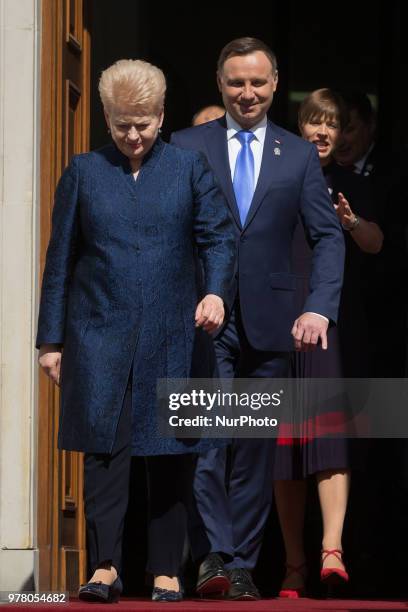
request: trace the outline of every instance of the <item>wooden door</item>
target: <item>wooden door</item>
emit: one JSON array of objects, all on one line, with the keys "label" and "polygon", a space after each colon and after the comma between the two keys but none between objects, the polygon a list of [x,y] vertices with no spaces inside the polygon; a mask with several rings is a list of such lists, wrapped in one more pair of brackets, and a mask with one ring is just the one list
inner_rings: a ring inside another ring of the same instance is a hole
[{"label": "wooden door", "polygon": [[[40,191],[40,265],[42,274],[50,232],[54,190],[61,174],[73,154],[88,150],[89,137],[90,53],[89,3],[85,0],[42,0],[41,98]],[[86,555],[82,489],[83,483],[82,454],[57,450],[57,441],[59,406],[59,391],[44,374],[40,372],[39,381],[38,492],[39,590],[60,590],[75,593],[78,587],[86,578]]]}]

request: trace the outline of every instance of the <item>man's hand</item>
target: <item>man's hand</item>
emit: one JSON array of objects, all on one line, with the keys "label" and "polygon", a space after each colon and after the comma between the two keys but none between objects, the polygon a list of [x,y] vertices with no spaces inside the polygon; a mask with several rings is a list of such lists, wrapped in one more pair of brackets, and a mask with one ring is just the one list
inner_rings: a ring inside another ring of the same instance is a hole
[{"label": "man's hand", "polygon": [[295,322],[291,332],[294,339],[296,351],[307,351],[314,350],[321,339],[322,350],[326,350],[328,345],[327,338],[327,334],[328,322],[320,316],[313,313],[308,313],[308,312],[301,315]]},{"label": "man's hand", "polygon": [[38,360],[41,367],[46,374],[46,375],[50,377],[53,382],[59,386],[60,378],[61,354],[61,349],[59,345],[51,344],[42,344],[39,351],[39,356]]},{"label": "man's hand", "polygon": [[214,331],[221,326],[224,320],[224,316],[225,314],[223,301],[219,296],[212,294],[208,294],[198,304],[195,315],[195,322],[196,327],[203,327],[204,330],[210,333]]}]

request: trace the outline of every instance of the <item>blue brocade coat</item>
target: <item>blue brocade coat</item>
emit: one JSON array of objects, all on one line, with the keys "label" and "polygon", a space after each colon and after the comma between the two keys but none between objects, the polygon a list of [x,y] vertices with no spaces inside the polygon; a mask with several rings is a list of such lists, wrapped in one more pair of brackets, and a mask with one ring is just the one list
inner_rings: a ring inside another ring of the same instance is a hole
[{"label": "blue brocade coat", "polygon": [[75,156],[61,178],[56,192],[51,239],[48,249],[41,296],[37,344],[54,343],[63,345],[59,442],[60,448],[96,453],[109,453],[113,446],[117,425],[130,372],[133,364],[132,399],[132,453],[139,455],[148,455],[205,451],[213,445],[211,441],[166,439],[159,436],[156,419],[156,382],[158,378],[184,378],[190,376],[195,332],[194,315],[198,299],[196,256],[198,252],[205,275],[203,294],[216,294],[228,303],[235,258],[235,240],[225,201],[203,156],[165,144],[159,138],[145,159],[135,182],[128,160],[113,144],[91,153]]}]

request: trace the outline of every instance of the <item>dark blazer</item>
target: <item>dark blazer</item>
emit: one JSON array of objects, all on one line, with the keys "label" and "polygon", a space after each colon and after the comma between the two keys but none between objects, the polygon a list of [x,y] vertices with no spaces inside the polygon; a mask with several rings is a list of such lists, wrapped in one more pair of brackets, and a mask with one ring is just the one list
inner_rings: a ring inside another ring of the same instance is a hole
[{"label": "dark blazer", "polygon": [[[339,309],[337,328],[330,330],[328,339],[329,349],[325,352],[320,350],[295,356],[293,363],[296,369],[296,376],[315,378],[316,377],[370,377],[370,339],[367,315],[364,300],[367,278],[372,278],[369,274],[371,263],[376,259],[375,255],[364,253],[354,241],[350,232],[343,231],[346,249],[343,284]],[[337,204],[339,192],[343,193],[349,202],[354,213],[362,217],[367,221],[376,221],[372,193],[368,179],[352,172],[334,163],[330,163],[323,170],[332,201]],[[301,312],[308,293],[307,280],[310,276],[312,261],[312,252],[305,239],[303,228],[299,222],[296,229],[293,246],[294,252],[293,262],[294,270],[299,278],[299,284],[297,294],[297,312]]]},{"label": "dark blazer", "polygon": [[205,154],[227,199],[239,242],[238,271],[238,290],[243,324],[250,343],[256,349],[264,351],[293,351],[293,340],[290,334],[295,318],[294,294],[296,279],[291,268],[291,249],[294,230],[299,213],[307,232],[310,243],[313,247],[313,269],[310,282],[310,291],[303,310],[319,313],[329,318],[332,322],[336,321],[342,281],[344,254],[344,242],[340,226],[330,200],[315,146],[268,121],[260,173],[253,199],[244,227],[241,226],[233,189],[229,164],[225,117],[197,127],[189,128],[173,134],[171,143],[184,148],[201,151]]},{"label": "dark blazer", "polygon": [[377,330],[382,339],[379,344],[373,336],[371,353],[374,358],[374,377],[403,377],[406,371],[405,364],[407,357],[408,284],[402,280],[408,278],[408,184],[407,177],[408,151],[407,147],[397,150],[390,148],[389,143],[375,143],[362,168],[362,175],[372,183],[375,198],[376,216],[385,236],[381,253],[376,256],[365,279],[370,326]]},{"label": "dark blazer", "polygon": [[37,344],[56,343],[63,345],[59,444],[61,448],[97,453],[111,451],[130,371],[133,364],[133,454],[145,455],[204,451],[212,444],[207,441],[189,441],[161,438],[157,429],[156,410],[156,382],[158,378],[184,378],[190,376],[195,333],[194,316],[197,303],[196,256],[197,251],[204,270],[204,292],[227,297],[234,266],[236,243],[225,201],[202,154],[177,149],[158,140],[142,165],[136,182],[133,177],[128,160],[112,145],[90,153],[75,156],[61,178],[56,192],[51,240],[48,249],[42,289],[38,328]]}]

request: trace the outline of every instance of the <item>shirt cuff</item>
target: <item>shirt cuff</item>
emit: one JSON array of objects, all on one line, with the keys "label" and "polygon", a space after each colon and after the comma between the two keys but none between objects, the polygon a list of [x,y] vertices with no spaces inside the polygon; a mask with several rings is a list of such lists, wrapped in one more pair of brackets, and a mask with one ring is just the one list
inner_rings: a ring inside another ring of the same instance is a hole
[{"label": "shirt cuff", "polygon": [[312,312],[307,313],[309,314],[313,314],[322,318],[328,323],[329,323],[329,319],[323,315],[322,315],[318,313]]}]

